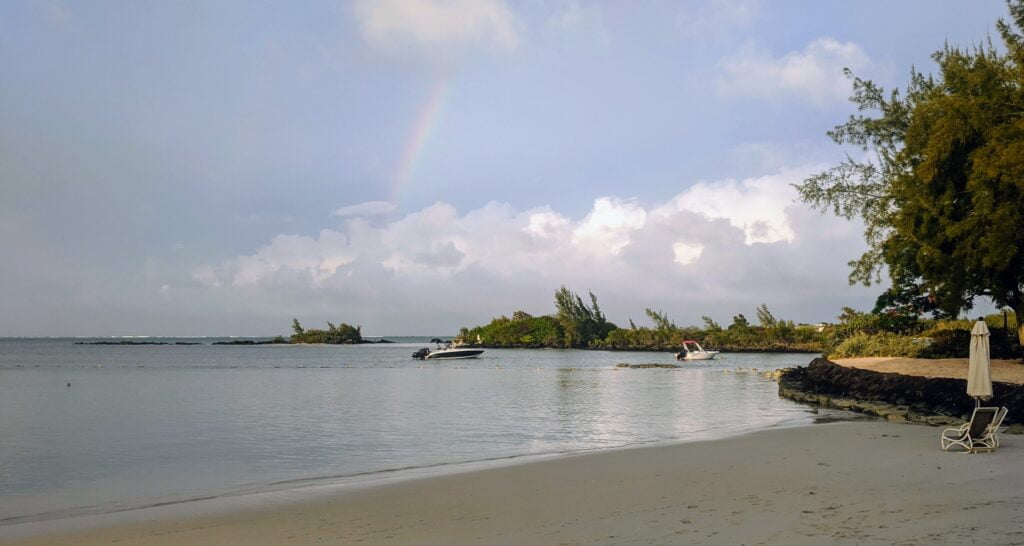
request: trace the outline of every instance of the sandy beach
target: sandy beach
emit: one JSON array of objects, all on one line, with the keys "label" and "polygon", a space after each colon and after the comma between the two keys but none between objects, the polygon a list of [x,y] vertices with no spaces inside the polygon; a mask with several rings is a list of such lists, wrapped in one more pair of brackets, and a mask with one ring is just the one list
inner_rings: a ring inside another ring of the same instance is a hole
[{"label": "sandy beach", "polygon": [[773,429],[720,440],[595,452],[447,476],[436,476],[335,493],[325,497],[215,515],[141,521],[59,535],[41,536],[3,542],[28,545],[59,544],[534,544],[943,544],[947,543],[1018,544],[1024,542],[1024,458],[1020,456],[1024,438],[1009,435],[996,453],[972,455],[945,453],[938,448],[939,428],[876,422],[845,422]]},{"label": "sandy beach", "polygon": [[[894,357],[861,357],[859,358],[831,359],[839,365],[887,373],[897,373],[908,375],[937,378],[967,379],[968,359],[964,358],[954,359],[925,359]],[[1024,364],[1016,360],[1010,360],[992,359],[992,379],[999,382],[1024,384]]]}]

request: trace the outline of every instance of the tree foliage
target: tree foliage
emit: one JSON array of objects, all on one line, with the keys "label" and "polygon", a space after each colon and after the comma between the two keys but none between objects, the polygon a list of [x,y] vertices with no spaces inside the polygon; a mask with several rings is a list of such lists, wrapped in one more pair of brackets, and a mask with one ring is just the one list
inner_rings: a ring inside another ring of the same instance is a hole
[{"label": "tree foliage", "polygon": [[607,321],[598,304],[596,296],[590,291],[589,296],[591,303],[589,307],[584,303],[581,297],[562,285],[555,294],[556,316],[563,330],[564,336],[564,347],[588,347],[593,341],[602,339],[616,326]]},{"label": "tree foliage", "polygon": [[704,329],[709,332],[715,332],[722,331],[720,324],[715,321],[710,317],[703,314],[701,318],[704,325]]},{"label": "tree foliage", "polygon": [[297,319],[293,319],[292,325],[294,333],[290,339],[290,343],[313,343],[336,344],[354,344],[363,342],[361,334],[361,327],[342,323],[336,325],[328,321],[328,330],[316,329],[304,329]]},{"label": "tree foliage", "polygon": [[645,313],[653,323],[653,327],[639,327],[630,320],[630,328],[618,328],[606,319],[593,294],[589,294],[591,302],[589,306],[577,295],[562,286],[555,294],[556,314],[536,317],[522,311],[516,311],[511,318],[504,316],[494,318],[489,324],[460,330],[459,338],[470,343],[479,343],[484,346],[505,348],[522,347],[588,348],[630,350],[681,350],[684,340],[697,340],[707,347],[737,351],[795,351],[816,352],[824,350],[826,337],[811,326],[796,326],[793,322],[775,318],[764,304],[757,311],[763,325],[751,326],[742,315],[738,315],[729,329],[724,329],[709,317],[703,317],[706,328],[678,326],[665,312],[645,308]]},{"label": "tree foliage", "polygon": [[[844,218],[863,218],[868,251],[851,263],[850,283],[878,281],[884,267],[896,286],[912,284],[939,309],[952,315],[971,306],[976,297],[987,297],[1000,306],[1013,307],[1019,317],[1024,311],[1024,36],[1024,0],[1009,1],[1010,21],[1000,20],[997,25],[1006,51],[1001,51],[990,42],[965,50],[947,45],[933,55],[939,71],[933,76],[911,70],[909,83],[902,93],[898,90],[886,92],[881,86],[850,74],[854,88],[851,98],[861,112],[827,133],[838,144],[859,147],[862,152],[796,186],[803,201],[822,210],[830,210]],[[1017,334],[1024,341],[1024,327]]]},{"label": "tree foliage", "polygon": [[645,308],[645,314],[651,319],[655,326],[655,330],[663,332],[668,332],[677,329],[677,328],[674,322],[670,320],[667,314],[661,311],[655,311],[649,308]]}]

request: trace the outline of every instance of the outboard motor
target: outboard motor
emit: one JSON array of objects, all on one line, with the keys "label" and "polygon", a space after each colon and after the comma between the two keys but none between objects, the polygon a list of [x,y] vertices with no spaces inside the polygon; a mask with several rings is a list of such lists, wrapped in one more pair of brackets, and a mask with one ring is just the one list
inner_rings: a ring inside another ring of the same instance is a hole
[{"label": "outboard motor", "polygon": [[687,352],[684,348],[684,350],[680,352],[675,355],[676,359],[681,361],[686,359]]},{"label": "outboard motor", "polygon": [[424,360],[430,352],[428,348],[422,348],[413,353],[412,357],[416,359]]}]

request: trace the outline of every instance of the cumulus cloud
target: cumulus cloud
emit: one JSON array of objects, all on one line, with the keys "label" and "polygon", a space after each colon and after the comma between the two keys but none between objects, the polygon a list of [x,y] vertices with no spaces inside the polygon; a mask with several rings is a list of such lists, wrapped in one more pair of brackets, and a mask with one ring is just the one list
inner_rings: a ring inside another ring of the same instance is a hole
[{"label": "cumulus cloud", "polygon": [[219,294],[237,293],[263,303],[318,312],[327,306],[334,310],[328,317],[352,316],[380,331],[371,321],[420,325],[396,331],[445,332],[520,308],[533,312],[549,312],[551,292],[561,284],[597,293],[608,312],[619,320],[648,306],[664,308],[683,322],[696,322],[702,313],[724,318],[765,301],[789,318],[813,320],[828,319],[836,309],[864,293],[846,286],[845,262],[863,248],[858,225],[813,213],[794,203],[791,184],[814,168],[808,167],[740,180],[701,181],[668,200],[645,207],[634,200],[610,196],[596,199],[588,213],[576,219],[543,206],[523,211],[496,201],[464,213],[441,201],[385,224],[372,224],[360,217],[348,217],[341,229],[324,229],[317,236],[278,235],[252,253],[195,270],[192,278]]},{"label": "cumulus cloud", "polygon": [[728,220],[731,225],[742,230],[746,244],[758,243],[791,242],[795,237],[786,208],[796,200],[797,194],[791,184],[820,169],[811,168],[785,169],[779,173],[741,180],[727,179],[712,182],[700,181],[665,204],[652,212],[657,215],[669,217],[681,214],[700,215],[710,219],[719,218]]},{"label": "cumulus cloud", "polygon": [[572,244],[578,248],[591,250],[595,252],[618,254],[630,241],[630,234],[644,226],[647,212],[635,203],[614,198],[603,197],[596,200],[592,209],[573,231]]},{"label": "cumulus cloud", "polygon": [[834,101],[845,100],[850,94],[850,83],[842,71],[845,67],[861,73],[873,64],[865,52],[858,44],[851,42],[841,42],[827,37],[814,40],[801,51],[790,52],[780,57],[775,57],[762,48],[751,46],[721,60],[718,66],[720,75],[716,83],[718,93],[723,96],[750,97],[769,99],[785,97],[798,97],[810,100],[819,105]]},{"label": "cumulus cloud", "polygon": [[453,48],[485,46],[508,52],[515,50],[520,42],[517,19],[502,0],[358,0],[354,12],[363,35],[367,42],[381,50],[389,52],[433,50],[447,51]]},{"label": "cumulus cloud", "polygon": [[385,201],[370,201],[341,207],[331,212],[332,216],[344,217],[357,216],[370,216],[387,214],[394,211],[396,207],[393,203]]},{"label": "cumulus cloud", "polygon": [[675,262],[681,265],[688,265],[697,261],[703,253],[704,246],[699,243],[677,242],[672,245]]}]

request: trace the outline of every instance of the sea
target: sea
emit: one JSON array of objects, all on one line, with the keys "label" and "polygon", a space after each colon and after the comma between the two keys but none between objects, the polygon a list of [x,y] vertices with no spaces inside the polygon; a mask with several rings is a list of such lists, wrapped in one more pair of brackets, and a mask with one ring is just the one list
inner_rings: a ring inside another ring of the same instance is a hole
[{"label": "sea", "polygon": [[410,355],[431,337],[387,337],[397,343],[354,345],[211,345],[238,338],[133,338],[162,345],[90,345],[121,338],[0,338],[0,537],[6,527],[219,498],[243,498],[250,494],[391,480],[596,450],[717,438],[769,427],[810,422],[813,417],[808,408],[778,397],[776,383],[762,372],[807,364],[816,354],[722,353],[716,361],[683,362],[678,369],[622,369],[617,364],[678,364],[672,353],[536,349],[488,349],[479,360],[415,361]]}]

